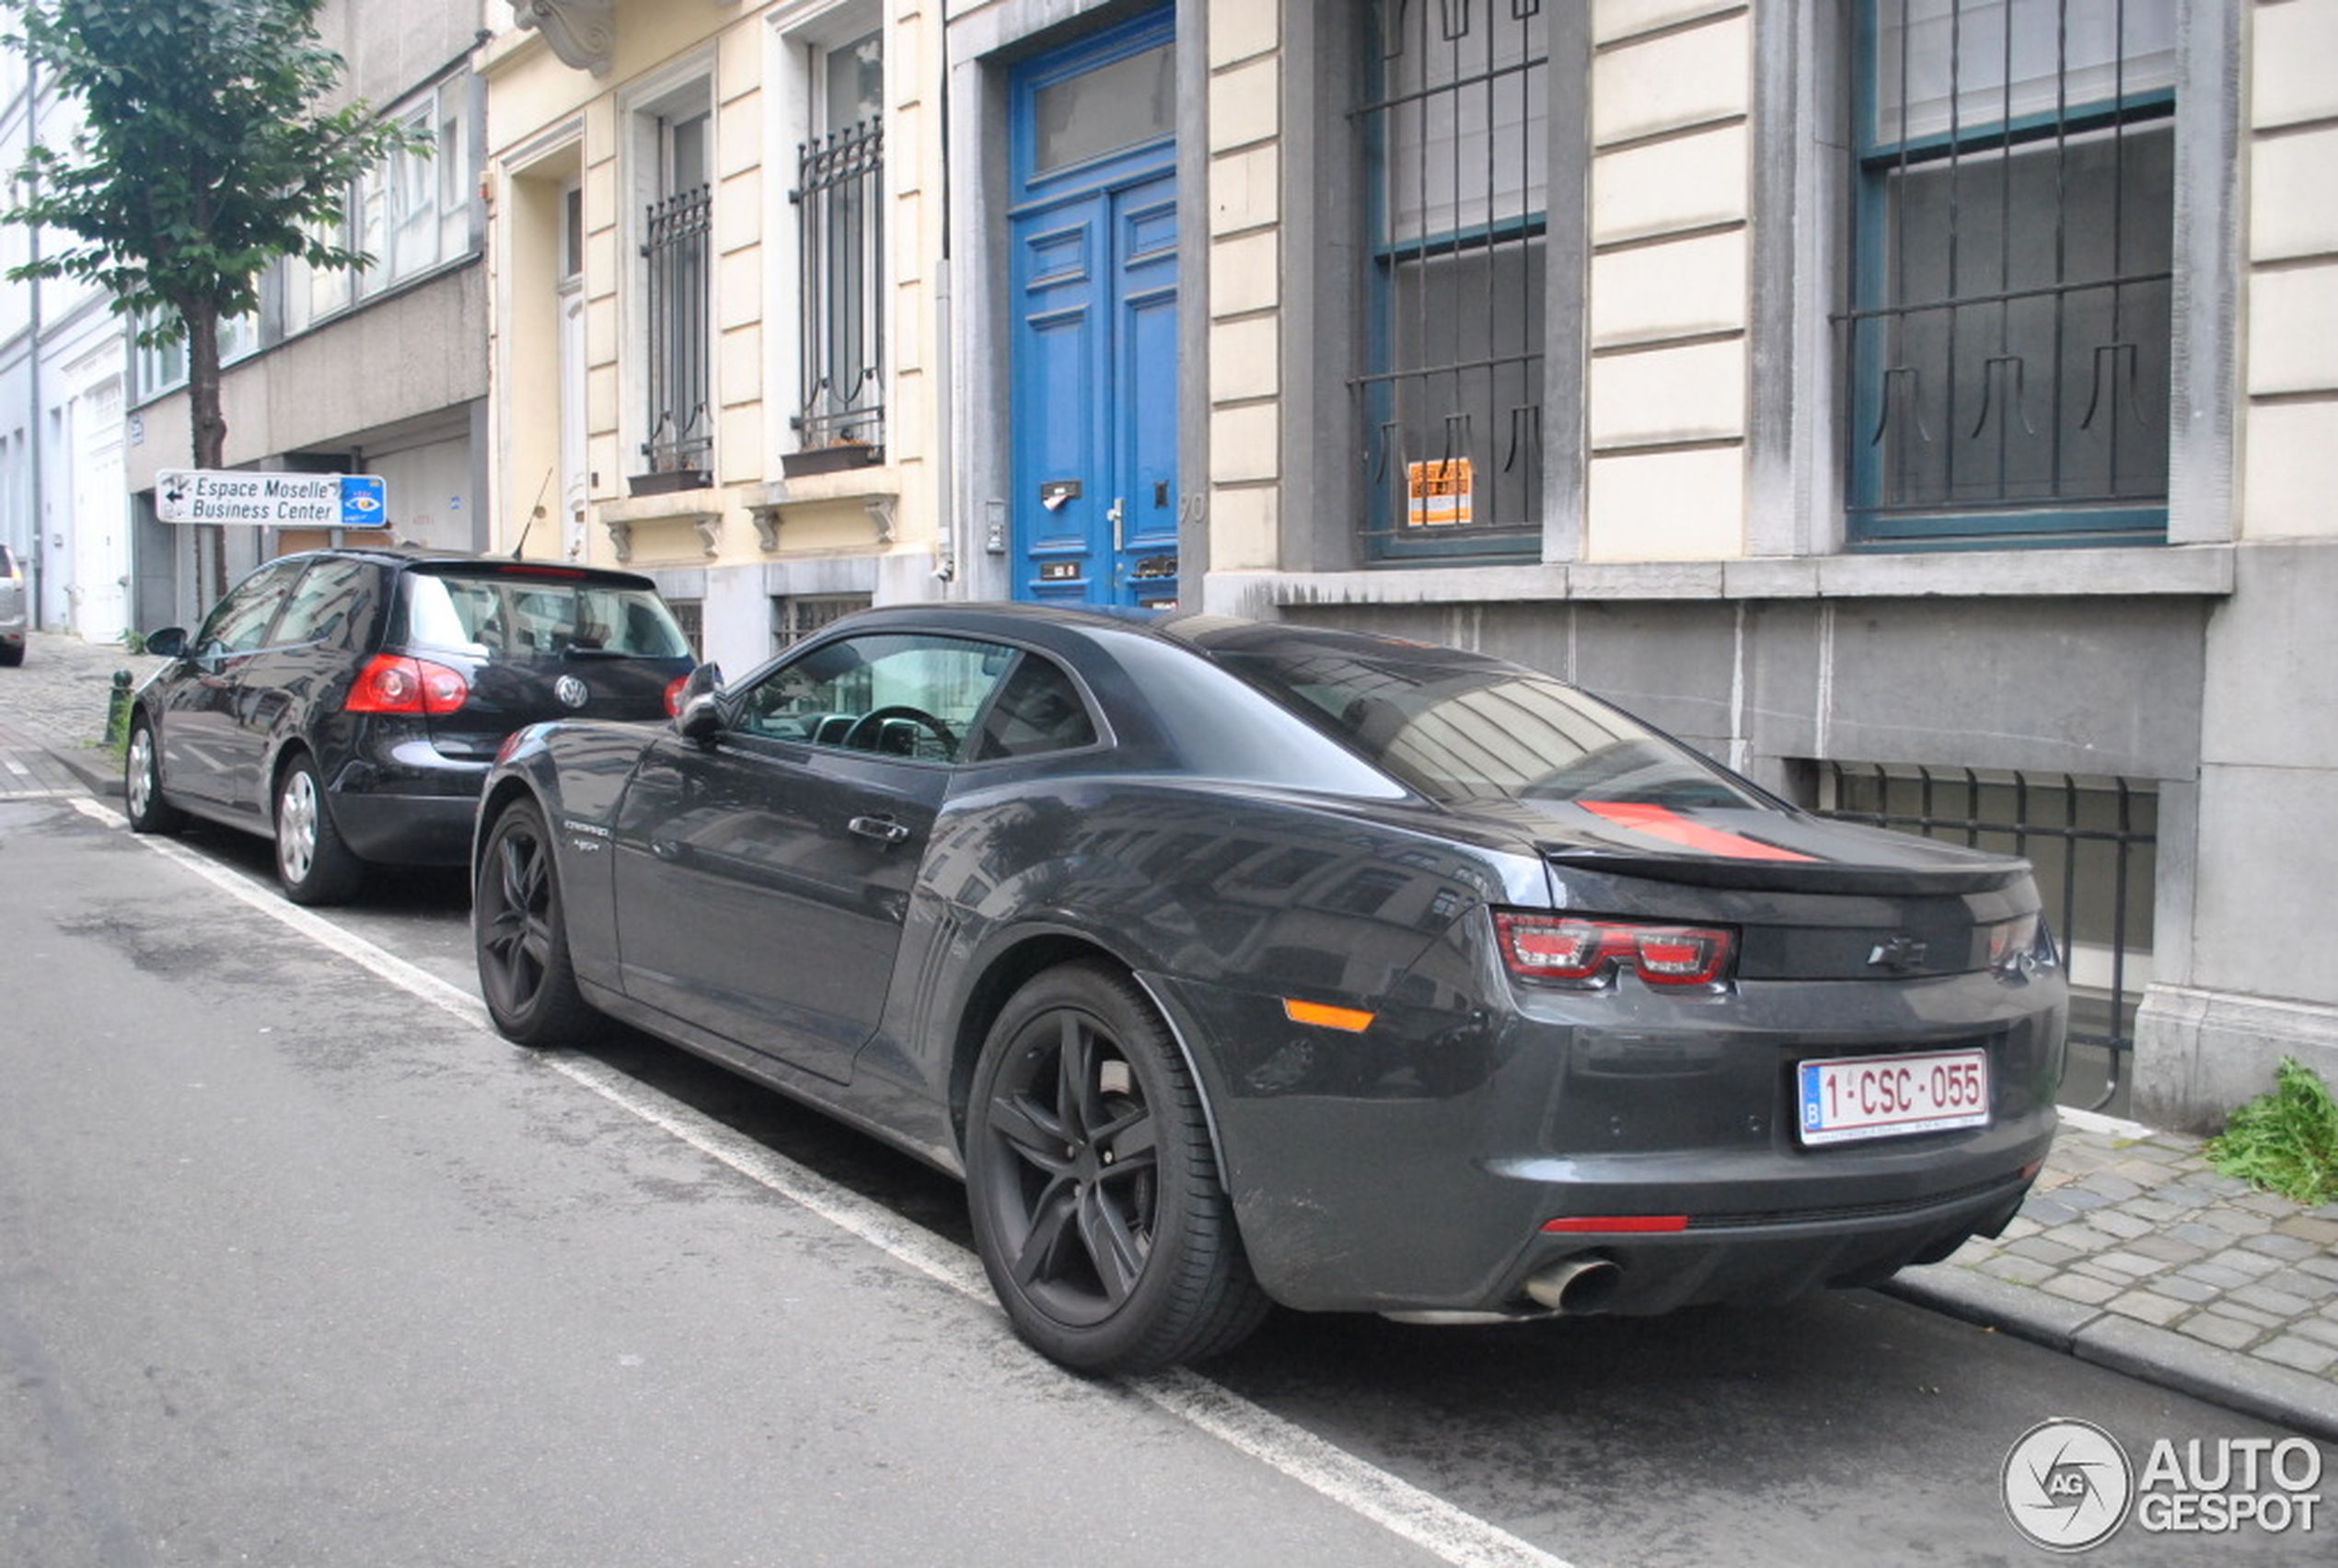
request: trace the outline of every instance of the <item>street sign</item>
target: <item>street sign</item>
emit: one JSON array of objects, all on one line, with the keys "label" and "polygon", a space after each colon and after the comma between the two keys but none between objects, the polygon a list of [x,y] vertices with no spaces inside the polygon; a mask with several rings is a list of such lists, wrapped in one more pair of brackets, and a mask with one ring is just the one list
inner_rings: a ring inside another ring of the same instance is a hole
[{"label": "street sign", "polygon": [[168,524],[215,524],[267,526],[379,528],[386,524],[385,481],[378,476],[168,469],[157,473],[156,495],[157,519]]},{"label": "street sign", "polygon": [[378,476],[340,476],[341,526],[353,528],[376,528],[386,525],[387,519],[384,480]]}]

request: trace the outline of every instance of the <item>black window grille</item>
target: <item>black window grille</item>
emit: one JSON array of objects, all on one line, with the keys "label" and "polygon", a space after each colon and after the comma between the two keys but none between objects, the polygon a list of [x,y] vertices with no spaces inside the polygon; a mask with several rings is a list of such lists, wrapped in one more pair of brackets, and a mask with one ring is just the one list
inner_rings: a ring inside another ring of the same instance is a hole
[{"label": "black window grille", "polygon": [[702,183],[660,200],[650,206],[642,254],[647,265],[649,394],[649,437],[642,448],[653,473],[709,469],[713,438],[709,409],[711,188]]},{"label": "black window grille", "polygon": [[872,606],[872,595],[864,594],[784,596],[773,600],[774,638],[778,647],[783,649],[808,638],[846,616]]},{"label": "black window grille", "polygon": [[1545,267],[1548,123],[1547,18],[1540,0],[1377,0],[1377,39],[1363,52],[1366,80],[1355,116],[1365,172],[1364,364],[1350,384],[1356,432],[1372,508],[1367,540],[1381,557],[1469,553],[1534,554],[1542,511]]},{"label": "black window grille", "polygon": [[670,598],[666,601],[677,627],[682,632],[693,656],[701,659],[705,656],[703,600]]},{"label": "black window grille", "polygon": [[1986,543],[2142,542],[2165,538],[2172,279],[2175,0],[1864,0],[1857,52],[1853,307],[1838,318],[1846,357],[1849,533],[1853,544],[1902,548]]},{"label": "black window grille", "polygon": [[879,116],[834,132],[800,146],[797,186],[789,198],[798,210],[801,253],[802,343],[801,409],[793,422],[804,450],[844,445],[881,447],[884,440],[884,317],[882,295],[884,126]]},{"label": "black window grille", "polygon": [[2033,867],[2044,913],[2064,952],[2072,989],[2070,1043],[2102,1055],[2073,1063],[2065,1100],[2089,1100],[2093,1109],[2110,1108],[2126,1088],[2136,1011],[2150,978],[2159,801],[2155,790],[2127,779],[1832,763],[1822,765],[1821,808],[1824,814],[2028,858]]}]

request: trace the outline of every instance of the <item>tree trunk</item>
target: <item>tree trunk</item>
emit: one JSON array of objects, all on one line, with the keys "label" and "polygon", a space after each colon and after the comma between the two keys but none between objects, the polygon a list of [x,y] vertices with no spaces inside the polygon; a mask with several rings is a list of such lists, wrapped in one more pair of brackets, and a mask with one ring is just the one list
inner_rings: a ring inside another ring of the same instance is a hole
[{"label": "tree trunk", "polygon": [[[179,306],[187,329],[190,409],[193,466],[198,470],[223,469],[226,426],[222,409],[217,306],[207,299],[182,301]],[[198,588],[207,571],[210,586],[207,601],[214,604],[226,591],[225,532],[220,525],[204,525],[198,537]]]}]

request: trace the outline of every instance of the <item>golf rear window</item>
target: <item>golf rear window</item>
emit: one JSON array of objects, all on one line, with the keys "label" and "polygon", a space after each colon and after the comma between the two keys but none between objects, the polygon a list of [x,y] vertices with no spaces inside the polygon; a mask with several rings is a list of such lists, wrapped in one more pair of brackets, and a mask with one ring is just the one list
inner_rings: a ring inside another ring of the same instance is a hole
[{"label": "golf rear window", "polygon": [[583,652],[677,659],[689,655],[689,642],[655,592],[586,581],[558,581],[514,575],[437,573],[408,575],[408,634],[412,642],[465,650],[491,657],[517,660],[567,658]]}]

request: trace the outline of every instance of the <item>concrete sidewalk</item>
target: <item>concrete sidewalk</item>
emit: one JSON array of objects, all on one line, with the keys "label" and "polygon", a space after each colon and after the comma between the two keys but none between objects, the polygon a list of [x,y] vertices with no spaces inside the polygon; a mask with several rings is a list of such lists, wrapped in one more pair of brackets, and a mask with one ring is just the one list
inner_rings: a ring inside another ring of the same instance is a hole
[{"label": "concrete sidewalk", "polygon": [[[2201,1156],[2201,1139],[2069,1111],[2051,1159],[2024,1208],[2001,1239],[1973,1241],[1944,1263],[1905,1271],[1885,1288],[1891,1294],[2259,1417],[2338,1442],[2338,1204],[2311,1210],[2215,1173]],[[0,800],[83,791],[120,796],[119,762],[102,744],[113,674],[122,669],[141,680],[163,661],[50,633],[34,633],[24,666],[0,670]]]}]

